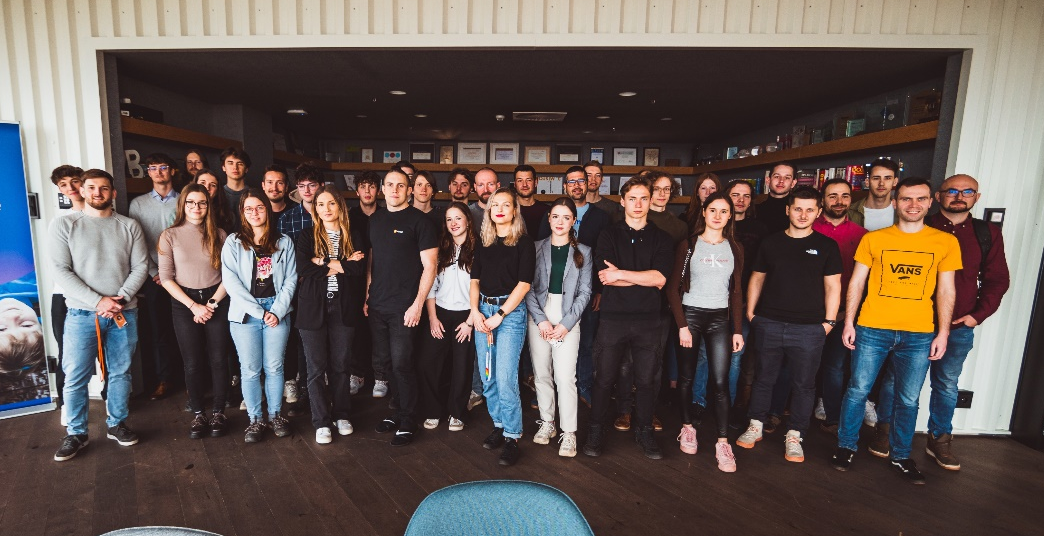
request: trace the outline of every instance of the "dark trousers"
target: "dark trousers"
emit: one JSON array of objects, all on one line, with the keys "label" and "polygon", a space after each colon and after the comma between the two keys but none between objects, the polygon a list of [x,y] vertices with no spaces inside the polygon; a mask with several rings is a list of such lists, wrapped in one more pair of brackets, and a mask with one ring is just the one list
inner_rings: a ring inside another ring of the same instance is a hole
[{"label": "dark trousers", "polygon": [[368,317],[360,315],[360,319],[356,325],[356,335],[354,337],[350,371],[352,375],[364,378],[369,378],[373,376],[374,372],[372,360],[372,333],[370,329]]},{"label": "dark trousers", "polygon": [[63,343],[66,315],[68,310],[65,302],[65,298],[63,294],[53,294],[51,301],[51,315],[52,331],[58,345],[57,366],[55,372],[56,386],[58,394],[57,404],[59,407],[63,404],[62,396],[65,380],[65,376],[62,365],[63,355]]},{"label": "dark trousers", "polygon": [[376,370],[379,363],[387,363],[390,367],[391,391],[400,406],[396,416],[401,431],[412,432],[416,430],[415,415],[418,395],[417,376],[413,360],[413,339],[417,328],[405,327],[403,319],[405,311],[391,312],[376,312],[371,309],[369,315],[370,326],[373,337],[373,359]]},{"label": "dark trousers", "polygon": [[471,340],[466,340],[462,343],[457,341],[455,327],[468,320],[469,311],[451,311],[436,306],[438,318],[445,330],[442,340],[432,336],[429,328],[421,337],[421,345],[418,353],[417,368],[421,417],[428,419],[441,419],[448,415],[466,421],[473,369],[475,361],[475,343]]},{"label": "dark trousers", "polygon": [[[184,361],[185,379],[189,397],[189,405],[193,412],[203,412],[203,399],[207,390],[208,366],[213,398],[212,411],[219,413],[224,411],[228,393],[228,349],[230,341],[228,316],[229,298],[227,297],[220,302],[212,317],[204,324],[195,323],[191,311],[179,303],[172,306],[172,322],[177,341]],[[200,302],[190,289],[186,289],[186,293],[198,303],[205,303],[213,293],[212,289]]]},{"label": "dark trousers", "polygon": [[651,428],[659,388],[661,371],[662,323],[661,319],[624,320],[608,319],[602,316],[594,342],[594,382],[592,412],[592,424],[605,425],[611,408],[611,395],[618,376],[621,362],[630,351],[636,392],[636,423],[639,428]]},{"label": "dark trousers", "polygon": [[[621,362],[616,389],[616,406],[618,415],[630,414],[634,403],[633,391],[634,387],[634,379],[632,370],[633,360],[629,352]],[[674,326],[674,321],[672,316],[665,314],[661,317],[662,333],[661,340],[662,370],[673,371],[676,364],[676,348],[678,344],[678,336]],[[661,389],[670,389],[668,378],[663,377],[661,383]]]},{"label": "dark trousers", "polygon": [[729,324],[728,309],[708,309],[684,306],[684,312],[688,327],[692,336],[692,348],[683,348],[679,355],[679,405],[682,424],[693,424],[690,413],[693,381],[697,364],[700,345],[705,343],[706,347],[712,390],[711,400],[716,420],[718,438],[727,437],[730,399],[728,375],[731,363],[732,349],[731,339],[732,332]]},{"label": "dark trousers", "polygon": [[815,379],[819,366],[826,335],[822,324],[800,324],[781,322],[756,315],[750,325],[757,342],[757,366],[748,413],[749,418],[764,422],[768,414],[772,400],[773,388],[779,375],[782,364],[786,359],[792,377],[789,427],[804,436],[813,411],[815,394]]},{"label": "dark trousers", "polygon": [[355,327],[344,326],[343,317],[338,297],[327,299],[325,321],[322,327],[314,330],[304,329],[299,330],[307,363],[307,388],[311,406],[312,422],[314,428],[331,427],[334,420],[349,419],[351,400],[349,379],[352,342],[355,334]]},{"label": "dark trousers", "polygon": [[174,340],[171,300],[170,295],[149,276],[141,289],[145,299],[145,320],[142,324],[147,325],[149,346],[144,348],[143,354],[152,356],[156,382],[167,382],[172,381],[178,358],[175,352],[176,341]]}]

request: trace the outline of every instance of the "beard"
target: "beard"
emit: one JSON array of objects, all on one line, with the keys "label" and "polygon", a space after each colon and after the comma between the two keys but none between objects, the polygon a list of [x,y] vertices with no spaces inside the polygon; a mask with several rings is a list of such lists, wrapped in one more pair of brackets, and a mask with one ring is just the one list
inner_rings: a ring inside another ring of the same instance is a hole
[{"label": "beard", "polygon": [[847,214],[848,208],[847,206],[838,210],[833,207],[829,207],[825,209],[826,214],[831,218],[836,219],[841,219]]},{"label": "beard", "polygon": [[86,201],[88,205],[92,208],[96,210],[106,210],[112,207],[113,199],[109,198],[103,201],[98,201],[92,198],[88,198]]},{"label": "beard", "polygon": [[[957,214],[969,212],[972,207],[966,203],[960,202],[951,203],[949,207],[942,207],[943,211],[953,214]],[[961,203],[957,206],[954,206],[959,203]]]}]

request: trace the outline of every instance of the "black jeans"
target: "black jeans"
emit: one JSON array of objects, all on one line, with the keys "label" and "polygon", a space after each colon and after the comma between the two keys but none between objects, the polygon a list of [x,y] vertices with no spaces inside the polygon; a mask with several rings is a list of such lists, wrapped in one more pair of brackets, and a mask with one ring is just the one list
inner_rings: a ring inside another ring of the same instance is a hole
[{"label": "black jeans", "polygon": [[602,315],[594,342],[594,372],[595,376],[592,409],[592,424],[605,425],[611,408],[611,395],[619,373],[621,362],[630,351],[636,391],[636,423],[639,428],[651,428],[660,383],[662,336],[662,319],[627,320],[609,319]]},{"label": "black jeans", "polygon": [[415,416],[418,394],[417,375],[413,360],[413,342],[417,327],[406,327],[403,320],[405,311],[393,312],[377,312],[370,309],[369,314],[369,321],[373,338],[373,359],[376,370],[379,362],[390,364],[391,394],[398,400],[399,408],[396,418],[399,422],[399,431],[412,432],[416,430]]},{"label": "black jeans", "polygon": [[[326,315],[324,325],[316,330],[303,329],[299,330],[307,363],[307,388],[311,407],[312,423],[315,428],[331,427],[334,420],[349,419],[351,400],[349,380],[351,352],[355,329],[344,325],[339,299],[335,297],[326,300]],[[327,380],[328,384],[324,384],[324,376]]]},{"label": "black jeans", "polygon": [[[171,311],[174,331],[184,360],[185,379],[189,397],[189,404],[194,413],[203,411],[203,398],[206,392],[207,375],[205,367],[209,365],[214,412],[219,413],[224,411],[228,393],[228,351],[230,344],[228,313],[230,300],[227,296],[218,305],[211,318],[204,325],[194,322],[192,312],[180,303],[174,304]],[[197,303],[205,304],[217,288],[213,287],[209,289],[183,289],[190,298]]]},{"label": "black jeans", "polygon": [[692,424],[692,419],[690,414],[693,380],[698,357],[698,349],[705,341],[712,389],[712,396],[708,402],[713,402],[718,434],[718,438],[727,437],[730,399],[728,378],[732,352],[731,337],[732,333],[729,324],[728,309],[708,309],[683,306],[685,316],[692,338],[692,348],[682,348],[678,361],[679,375],[679,405],[682,424]]},{"label": "black jeans", "polygon": [[65,375],[62,367],[63,353],[63,344],[65,321],[68,310],[65,302],[65,298],[63,294],[52,294],[51,305],[51,317],[52,331],[58,345],[57,366],[55,373],[56,386],[58,395],[57,404],[60,408],[63,402],[62,396],[65,380]]},{"label": "black jeans", "polygon": [[352,375],[364,378],[370,378],[374,376],[372,341],[372,333],[370,329],[368,317],[359,314],[359,319],[356,325],[356,334],[353,343],[350,371]]},{"label": "black jeans", "polygon": [[[418,353],[417,366],[421,414],[425,419],[441,419],[448,415],[465,421],[467,416],[467,403],[470,395],[472,375],[475,361],[475,344],[471,339],[461,343],[456,340],[456,327],[467,320],[470,311],[452,311],[436,306],[438,318],[445,330],[442,340],[432,337],[429,326],[427,333],[421,334],[421,346]],[[427,327],[431,324],[422,324]]]},{"label": "black jeans", "polygon": [[748,413],[748,417],[764,422],[772,403],[773,388],[785,359],[792,376],[789,427],[804,436],[813,411],[815,394],[815,379],[819,366],[826,335],[822,324],[800,324],[781,322],[755,315],[750,327],[755,336],[757,352],[757,366]]},{"label": "black jeans", "polygon": [[176,367],[178,358],[175,352],[176,344],[174,340],[172,314],[172,301],[170,295],[149,276],[141,289],[145,299],[145,313],[149,336],[149,346],[142,349],[144,355],[152,355],[156,382],[170,382],[173,377],[173,371]]}]

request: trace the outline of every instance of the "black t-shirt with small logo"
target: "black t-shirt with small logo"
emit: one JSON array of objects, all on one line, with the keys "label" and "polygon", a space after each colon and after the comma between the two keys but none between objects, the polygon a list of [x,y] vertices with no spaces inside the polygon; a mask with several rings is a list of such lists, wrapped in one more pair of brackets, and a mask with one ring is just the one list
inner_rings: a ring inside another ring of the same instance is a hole
[{"label": "black t-shirt with small logo", "polygon": [[380,207],[369,219],[369,235],[371,246],[372,273],[369,291],[368,307],[379,312],[392,313],[405,312],[416,298],[423,269],[419,252],[438,247],[437,229],[428,216],[410,205],[403,210],[392,212]]},{"label": "black t-shirt with small logo", "polygon": [[782,322],[805,324],[821,323],[826,318],[824,277],[842,273],[842,263],[839,249],[836,242],[827,236],[814,231],[804,238],[792,238],[783,231],[768,235],[762,241],[752,270],[767,274],[754,314]]}]

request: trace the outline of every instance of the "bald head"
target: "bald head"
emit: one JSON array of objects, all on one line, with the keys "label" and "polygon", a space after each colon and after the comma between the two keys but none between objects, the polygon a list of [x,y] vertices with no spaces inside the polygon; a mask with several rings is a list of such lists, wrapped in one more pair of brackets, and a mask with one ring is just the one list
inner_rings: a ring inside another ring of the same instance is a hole
[{"label": "bald head", "polygon": [[968,175],[958,174],[945,179],[936,194],[936,199],[939,203],[942,211],[952,214],[956,214],[969,212],[981,196],[977,180]]}]

